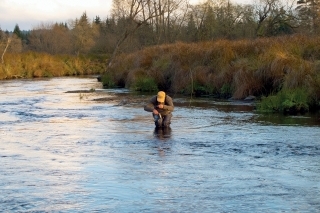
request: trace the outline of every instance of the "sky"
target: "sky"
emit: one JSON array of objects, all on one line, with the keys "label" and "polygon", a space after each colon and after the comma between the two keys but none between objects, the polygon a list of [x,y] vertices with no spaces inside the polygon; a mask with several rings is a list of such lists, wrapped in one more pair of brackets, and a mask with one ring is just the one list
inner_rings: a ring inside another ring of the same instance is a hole
[{"label": "sky", "polygon": [[[3,30],[13,31],[16,24],[18,24],[20,30],[31,30],[43,24],[60,23],[68,23],[69,20],[75,20],[76,18],[80,18],[85,11],[89,19],[93,20],[97,15],[103,20],[109,15],[111,10],[112,0],[0,0],[0,28]],[[190,3],[195,4],[204,1],[202,0],[190,0]]]},{"label": "sky", "polygon": [[110,13],[111,5],[113,0],[0,0],[0,26],[2,30],[12,31],[17,23],[19,26],[20,30],[30,30],[42,24],[51,23],[62,22],[64,23],[71,19],[74,20],[77,18],[80,18],[83,13],[86,12],[88,17],[92,20],[98,15],[101,19],[105,19]]}]

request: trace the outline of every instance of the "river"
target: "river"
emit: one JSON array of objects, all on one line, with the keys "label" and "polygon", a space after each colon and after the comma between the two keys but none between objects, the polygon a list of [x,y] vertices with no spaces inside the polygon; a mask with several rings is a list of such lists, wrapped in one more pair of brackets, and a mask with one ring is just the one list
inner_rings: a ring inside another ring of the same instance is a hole
[{"label": "river", "polygon": [[[171,128],[164,131],[155,130],[151,115],[143,110],[144,102],[119,102],[112,98],[118,96],[146,99],[152,96],[131,93],[126,90],[104,90],[94,77],[64,77],[62,78],[0,81],[0,190],[0,212],[153,212],[247,212],[320,212],[320,135],[318,115],[308,114],[298,116],[262,115],[255,112],[251,104],[239,102],[220,101],[201,98],[174,97],[175,109],[172,120]],[[89,90],[95,91],[91,93],[80,92]]]}]

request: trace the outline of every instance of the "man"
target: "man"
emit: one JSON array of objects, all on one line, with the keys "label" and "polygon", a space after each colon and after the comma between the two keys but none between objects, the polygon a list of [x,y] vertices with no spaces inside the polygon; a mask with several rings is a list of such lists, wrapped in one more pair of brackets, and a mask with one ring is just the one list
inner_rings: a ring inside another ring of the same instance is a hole
[{"label": "man", "polygon": [[171,113],[174,109],[172,98],[164,92],[163,91],[159,91],[156,96],[152,97],[149,102],[144,108],[145,111],[152,112],[152,114],[154,118],[155,124],[157,128],[162,127],[169,127],[171,122],[172,113]]}]

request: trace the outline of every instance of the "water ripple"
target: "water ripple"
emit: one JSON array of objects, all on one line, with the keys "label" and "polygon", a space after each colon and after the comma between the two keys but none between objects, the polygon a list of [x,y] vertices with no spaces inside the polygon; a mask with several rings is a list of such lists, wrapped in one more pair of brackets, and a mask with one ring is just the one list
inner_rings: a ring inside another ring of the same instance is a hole
[{"label": "water ripple", "polygon": [[[178,101],[173,115],[171,129],[154,129],[151,115],[143,110],[143,104],[131,106],[116,106],[112,103],[91,101],[108,95],[108,92],[122,94],[121,90],[103,90],[94,78],[54,78],[47,80],[26,80],[4,81],[0,88],[3,92],[0,96],[0,189],[0,212],[7,212],[211,212],[320,212],[319,192],[320,168],[319,124],[311,116],[293,117],[283,117],[276,121],[276,116],[272,117],[256,114],[251,105],[239,106],[235,103],[212,101],[205,99],[189,102],[183,97],[173,99]],[[80,100],[78,93],[66,93],[66,91],[88,90],[95,87],[98,91]]]}]

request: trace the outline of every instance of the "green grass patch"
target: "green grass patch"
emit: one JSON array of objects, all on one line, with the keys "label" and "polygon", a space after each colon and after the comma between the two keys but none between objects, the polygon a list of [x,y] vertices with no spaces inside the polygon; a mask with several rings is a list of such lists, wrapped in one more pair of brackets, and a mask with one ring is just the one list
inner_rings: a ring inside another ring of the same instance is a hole
[{"label": "green grass patch", "polygon": [[155,91],[158,90],[157,85],[154,79],[149,77],[139,77],[133,84],[132,88],[136,91],[149,92]]},{"label": "green grass patch", "polygon": [[292,114],[301,113],[305,112],[309,110],[309,96],[307,90],[303,88],[298,88],[296,89],[288,89],[282,90],[278,93],[275,95],[271,95],[267,97],[263,97],[261,101],[258,105],[258,111],[263,112],[280,112],[286,114]]},{"label": "green grass patch", "polygon": [[102,75],[101,80],[102,83],[104,88],[115,88],[116,86],[116,84],[111,74],[107,73],[106,73]]},{"label": "green grass patch", "polygon": [[224,83],[220,90],[220,96],[224,98],[230,98],[232,95],[232,86],[229,84],[225,83],[225,85]]}]

